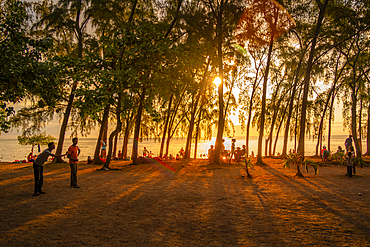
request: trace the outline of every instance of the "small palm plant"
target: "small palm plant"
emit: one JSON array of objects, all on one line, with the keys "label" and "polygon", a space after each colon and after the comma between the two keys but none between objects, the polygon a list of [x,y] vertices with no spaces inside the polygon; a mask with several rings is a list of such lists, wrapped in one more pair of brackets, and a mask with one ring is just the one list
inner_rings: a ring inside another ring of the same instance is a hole
[{"label": "small palm plant", "polygon": [[318,174],[318,170],[319,166],[318,163],[315,162],[311,160],[305,158],[304,161],[305,169],[308,174],[308,167],[311,166],[314,168],[315,174],[316,175]]},{"label": "small palm plant", "polygon": [[345,153],[343,152],[337,152],[333,154],[332,157],[334,160],[338,162],[342,165],[346,164],[345,163]]},{"label": "small palm plant", "polygon": [[317,163],[313,161],[303,157],[303,155],[297,153],[293,153],[288,155],[287,155],[284,162],[284,168],[289,168],[293,165],[295,165],[297,169],[297,173],[296,176],[303,177],[303,175],[300,170],[300,167],[304,165],[307,172],[308,172],[308,166],[312,166],[313,167],[315,171],[315,175],[319,174],[318,173],[318,167],[319,167]]},{"label": "small palm plant", "polygon": [[360,157],[356,156],[354,159],[353,164],[356,166],[360,166],[362,169],[365,164],[365,162],[362,157]]}]

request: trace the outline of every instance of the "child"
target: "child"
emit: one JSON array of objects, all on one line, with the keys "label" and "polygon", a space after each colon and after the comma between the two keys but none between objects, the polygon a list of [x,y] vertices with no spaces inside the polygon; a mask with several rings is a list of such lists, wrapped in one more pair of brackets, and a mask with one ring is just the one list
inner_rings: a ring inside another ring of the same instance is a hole
[{"label": "child", "polygon": [[143,157],[146,158],[149,153],[149,152],[146,148],[145,146],[143,152]]},{"label": "child", "polygon": [[208,158],[212,163],[213,161],[214,147],[215,146],[211,145],[209,150],[208,151]]},{"label": "child", "polygon": [[348,157],[346,157],[347,169],[347,176],[348,178],[352,178],[352,171],[354,156],[353,157],[351,152],[349,152],[347,153]]}]

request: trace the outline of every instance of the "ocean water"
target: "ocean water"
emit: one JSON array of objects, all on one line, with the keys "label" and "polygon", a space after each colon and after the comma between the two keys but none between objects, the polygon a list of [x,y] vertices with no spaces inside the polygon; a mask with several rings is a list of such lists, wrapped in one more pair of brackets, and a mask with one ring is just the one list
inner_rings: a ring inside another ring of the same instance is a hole
[{"label": "ocean water", "polygon": [[[31,146],[21,146],[16,139],[0,139],[0,161],[5,162],[11,162],[17,160],[24,160],[31,151]],[[80,160],[87,160],[88,155],[93,157],[97,140],[94,138],[79,138],[78,146],[81,149]],[[145,140],[139,143],[139,155],[141,155],[144,147],[153,153],[154,156],[159,156],[160,142],[152,140]],[[197,158],[205,158],[206,155],[210,146],[215,144],[215,137],[210,140],[198,142]],[[169,153],[175,156],[182,147],[185,149],[186,138],[173,138],[170,144]],[[349,136],[345,135],[334,135],[331,139],[331,151],[335,153],[339,145],[344,148],[345,139]],[[305,156],[315,155],[316,140],[306,138],[305,147]],[[257,154],[258,137],[253,135],[250,139],[250,152],[252,151]],[[241,147],[245,142],[245,136],[235,137],[236,141],[236,147]],[[66,152],[72,143],[71,139],[65,139],[62,153]],[[283,137],[280,137],[277,144],[276,153],[281,152],[282,148]],[[225,148],[231,150],[231,138],[225,136]],[[288,140],[288,151],[294,148],[294,140]],[[132,139],[130,139],[128,147],[128,155],[131,156],[132,148]],[[117,152],[122,149],[123,139],[119,139],[118,143]],[[194,158],[194,144],[193,142],[191,152],[191,158]],[[363,140],[362,145],[364,152],[366,152],[366,142]],[[34,154],[38,154],[38,147],[34,146]],[[41,146],[40,149],[41,152],[47,148],[47,146]],[[327,145],[327,140],[323,140],[323,145]],[[265,143],[263,140],[263,155]]]}]

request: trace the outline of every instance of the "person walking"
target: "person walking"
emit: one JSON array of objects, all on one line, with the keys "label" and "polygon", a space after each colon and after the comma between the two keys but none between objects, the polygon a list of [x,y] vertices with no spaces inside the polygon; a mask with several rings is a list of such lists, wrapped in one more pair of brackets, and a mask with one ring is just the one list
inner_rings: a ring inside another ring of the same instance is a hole
[{"label": "person walking", "polygon": [[69,163],[71,170],[71,187],[77,188],[81,188],[77,185],[77,169],[78,155],[80,154],[80,150],[77,145],[78,143],[78,138],[73,138],[72,141],[72,145],[69,147],[68,152]]},{"label": "person walking", "polygon": [[46,194],[46,192],[42,191],[43,181],[43,166],[44,164],[47,160],[49,156],[56,157],[62,157],[66,155],[67,155],[67,153],[63,155],[56,155],[51,153],[51,151],[55,149],[55,145],[53,142],[49,142],[51,143],[48,143],[48,148],[46,149],[40,154],[37,157],[33,162],[34,177],[35,181],[34,192],[33,196],[37,196],[42,194]]},{"label": "person walking", "polygon": [[352,147],[352,135],[348,135],[350,136],[345,140],[345,144],[346,152],[348,153],[350,150],[351,145]]}]

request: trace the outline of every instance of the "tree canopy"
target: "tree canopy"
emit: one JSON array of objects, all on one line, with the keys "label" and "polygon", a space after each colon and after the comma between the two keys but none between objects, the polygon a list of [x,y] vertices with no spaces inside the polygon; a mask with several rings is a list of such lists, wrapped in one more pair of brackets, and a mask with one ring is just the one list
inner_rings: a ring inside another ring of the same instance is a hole
[{"label": "tree canopy", "polygon": [[[318,139],[317,150],[326,139],[330,144],[331,126],[335,104],[343,104],[343,125],[355,138],[356,151],[360,157],[360,141],[368,137],[370,96],[369,61],[369,46],[370,4],[366,1],[306,1],[272,0],[230,1],[97,1],[63,0],[55,2],[43,1],[33,4],[12,0],[2,0],[1,4],[0,27],[1,48],[0,61],[0,132],[8,131],[12,126],[36,133],[57,115],[62,121],[57,152],[61,153],[65,131],[70,128],[75,136],[88,134],[91,129],[98,128],[99,132],[96,148],[96,161],[99,161],[100,139],[108,142],[108,157],[114,157],[119,135],[125,138],[121,149],[126,151],[132,137],[134,164],[138,155],[136,144],[143,138],[162,138],[161,155],[167,156],[172,136],[186,136],[185,157],[190,157],[191,143],[214,135],[217,128],[216,153],[220,151],[224,133],[232,133],[234,125],[228,118],[232,112],[239,111],[239,119],[246,133],[246,148],[249,153],[249,131],[254,125],[260,132],[258,155],[262,157],[262,142],[265,141],[265,155],[274,155],[279,134],[285,136],[281,154],[287,155],[287,138],[295,138],[295,150],[302,149],[305,135]],[[15,114],[12,103],[29,101],[30,105]],[[217,75],[222,81],[217,89],[212,82]],[[236,86],[241,90],[237,95]]]}]

